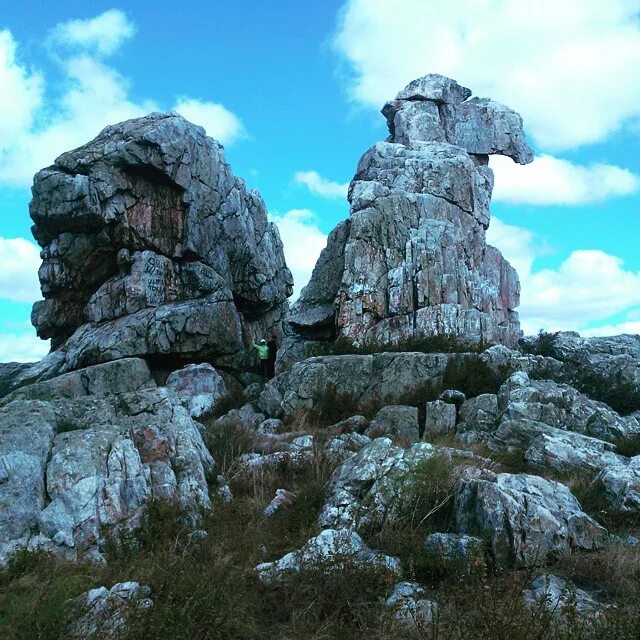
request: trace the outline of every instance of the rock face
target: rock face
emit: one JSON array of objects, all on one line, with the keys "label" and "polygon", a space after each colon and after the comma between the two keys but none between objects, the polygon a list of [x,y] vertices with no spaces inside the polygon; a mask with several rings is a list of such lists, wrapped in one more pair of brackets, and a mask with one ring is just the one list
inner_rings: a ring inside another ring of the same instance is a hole
[{"label": "rock face", "polygon": [[623,335],[604,337],[583,338],[576,332],[561,332],[554,334],[543,334],[536,338],[529,337],[523,340],[523,347],[533,353],[553,358],[564,363],[564,379],[589,395],[603,398],[622,413],[629,414],[640,410],[640,335]]},{"label": "rock face", "polygon": [[[133,528],[149,498],[177,499],[190,508],[210,505],[207,480],[213,470],[213,461],[203,442],[197,426],[171,392],[159,387],[148,377],[139,389],[125,392],[117,388],[118,383],[140,379],[145,363],[133,359],[97,366],[24,388],[4,399],[0,414],[0,563],[18,548],[44,548],[70,558],[100,560],[102,543],[110,531]],[[83,380],[102,381],[102,395],[94,388],[83,386]],[[115,379],[110,375],[117,368],[121,375]]]},{"label": "rock face", "polygon": [[400,563],[398,559],[369,549],[358,534],[349,530],[343,530],[325,529],[316,536],[312,538],[300,549],[286,555],[277,561],[264,563],[257,566],[255,570],[262,581],[269,584],[279,582],[302,572],[315,570],[332,571],[343,571],[347,567],[360,568],[364,570],[375,569],[399,576],[400,572]]},{"label": "rock face", "polygon": [[520,290],[517,274],[496,249],[485,243],[493,176],[487,160],[490,154],[504,154],[523,164],[534,159],[524,139],[521,117],[506,107],[487,99],[467,99],[472,93],[448,78],[430,74],[411,83],[382,109],[391,132],[387,141],[376,144],[362,156],[349,190],[350,218],[335,229],[319,259],[310,282],[289,314],[289,324],[298,338],[310,339],[342,337],[356,343],[396,343],[407,338],[446,333],[467,341],[500,343],[513,346],[521,336],[517,314]]},{"label": "rock face", "polygon": [[473,534],[489,541],[490,549],[495,562],[504,566],[528,566],[543,563],[550,554],[558,554],[575,549],[595,549],[606,540],[607,531],[581,510],[580,505],[566,486],[533,475],[500,473],[496,475],[485,471],[478,475],[462,480],[455,499],[454,514],[458,530],[462,533]]},{"label": "rock face", "polygon": [[93,638],[106,638],[110,640],[116,640],[127,636],[129,622],[136,612],[153,606],[153,602],[149,597],[151,589],[136,582],[116,583],[111,589],[101,587],[90,590],[79,604],[76,611],[81,615],[73,624],[70,630],[71,637],[75,640],[89,640]]},{"label": "rock face", "polygon": [[53,348],[65,355],[47,361],[60,372],[130,356],[167,356],[239,367],[247,356],[247,345],[256,333],[278,332],[292,283],[276,227],[268,222],[263,199],[232,174],[220,144],[176,113],[156,113],[108,127],[87,145],[64,154],[35,176],[30,213],[34,223],[34,235],[42,248],[43,261],[39,274],[44,300],[35,304],[31,317],[40,337],[52,339]]},{"label": "rock face", "polygon": [[377,353],[370,355],[324,356],[311,358],[297,363],[289,371],[278,375],[265,389],[273,388],[282,399],[281,410],[286,414],[292,414],[298,410],[312,407],[324,398],[333,401],[341,397],[347,397],[357,405],[356,409],[360,411],[378,404],[399,404],[410,394],[427,384],[437,385],[441,383],[448,362],[456,354],[392,353]]},{"label": "rock face", "polygon": [[483,462],[469,452],[437,446],[422,442],[405,449],[395,444],[388,438],[381,437],[373,440],[335,470],[327,484],[328,494],[318,519],[319,527],[363,529],[372,524],[376,525],[394,520],[411,501],[421,489],[420,475],[416,476],[424,464],[436,457],[442,457],[452,460],[460,457],[460,462]]},{"label": "rock face", "polygon": [[529,588],[523,592],[525,604],[529,609],[546,608],[556,621],[563,624],[569,623],[577,616],[582,618],[597,617],[607,607],[595,599],[590,593],[576,587],[562,578],[551,574],[542,574],[532,582]]}]

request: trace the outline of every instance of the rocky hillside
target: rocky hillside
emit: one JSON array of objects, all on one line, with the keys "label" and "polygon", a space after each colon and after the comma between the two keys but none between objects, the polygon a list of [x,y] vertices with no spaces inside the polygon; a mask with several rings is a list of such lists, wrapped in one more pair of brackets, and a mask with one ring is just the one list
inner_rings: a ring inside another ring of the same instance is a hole
[{"label": "rocky hillside", "polygon": [[[175,114],[155,114],[108,128],[86,146],[66,154],[36,176],[31,213],[44,256],[40,274],[44,299],[33,308],[37,332],[53,339],[53,352],[39,364],[0,363],[0,636],[9,639],[365,639],[546,639],[637,638],[640,610],[640,335],[585,339],[571,332],[522,338],[516,312],[520,292],[516,273],[485,240],[493,178],[486,157],[499,152],[519,162],[531,161],[518,114],[490,100],[470,98],[470,91],[447,78],[431,75],[414,81],[383,108],[391,136],[364,154],[349,192],[351,217],[335,229],[300,300],[287,312],[291,281],[276,228],[268,223],[263,202],[232,175],[218,143]],[[267,382],[258,374],[248,346],[254,334],[280,335],[279,374]]]}]

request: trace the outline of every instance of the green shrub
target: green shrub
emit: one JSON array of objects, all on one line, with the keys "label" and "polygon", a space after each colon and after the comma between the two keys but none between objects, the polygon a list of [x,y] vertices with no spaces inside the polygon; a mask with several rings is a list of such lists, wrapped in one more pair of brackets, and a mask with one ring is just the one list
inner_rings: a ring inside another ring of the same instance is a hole
[{"label": "green shrub", "polygon": [[616,384],[596,371],[589,371],[575,364],[572,368],[575,387],[590,398],[603,402],[622,415],[627,415],[640,409],[640,389],[630,383]]},{"label": "green shrub", "polygon": [[447,364],[443,377],[443,388],[462,391],[468,398],[488,393],[497,394],[501,385],[507,377],[507,372],[496,373],[484,362],[474,355],[451,358]]}]

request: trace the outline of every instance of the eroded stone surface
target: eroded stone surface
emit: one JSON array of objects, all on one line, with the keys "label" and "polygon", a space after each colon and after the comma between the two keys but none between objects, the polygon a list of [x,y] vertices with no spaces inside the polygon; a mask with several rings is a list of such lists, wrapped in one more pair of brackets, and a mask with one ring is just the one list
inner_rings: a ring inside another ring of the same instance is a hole
[{"label": "eroded stone surface", "polygon": [[488,542],[493,558],[498,564],[508,566],[526,566],[544,563],[549,554],[559,554],[575,549],[596,549],[606,540],[607,531],[582,510],[580,505],[567,487],[557,482],[549,481],[537,476],[523,474],[493,473],[484,471],[461,480],[455,500],[454,513],[457,528],[459,532],[479,536]]},{"label": "eroded stone surface", "polygon": [[110,377],[100,368],[111,372],[115,362],[70,374],[64,386],[65,394],[56,395],[62,384],[56,379],[19,390],[16,398],[0,409],[0,448],[2,481],[0,485],[0,558],[6,561],[8,554],[20,548],[43,547],[70,558],[101,560],[101,548],[105,536],[115,529],[135,527],[146,502],[151,498],[177,499],[190,508],[210,505],[207,477],[213,470],[213,461],[203,442],[197,425],[167,389],[152,387],[108,395],[88,394],[82,380],[101,380],[100,390]]},{"label": "eroded stone surface", "polygon": [[311,539],[299,550],[287,554],[277,561],[259,564],[256,568],[259,578],[266,583],[275,583],[285,580],[289,576],[312,570],[321,570],[326,572],[337,571],[343,571],[347,567],[359,568],[370,571],[375,569],[397,575],[400,575],[400,563],[398,559],[369,549],[358,534],[349,530],[342,530],[326,529]]},{"label": "eroded stone surface", "polygon": [[206,359],[215,364],[238,367],[247,359],[247,346],[256,333],[280,332],[280,323],[293,282],[286,266],[277,229],[268,220],[262,198],[231,173],[220,144],[205,135],[204,130],[172,112],[152,114],[105,128],[92,142],[60,156],[53,165],[39,172],[35,178],[30,213],[35,225],[33,233],[42,247],[44,259],[39,274],[44,300],[35,304],[31,318],[41,337],[50,338],[62,358],[49,358],[46,365],[58,372],[135,355],[171,356]]},{"label": "eroded stone surface", "polygon": [[383,109],[391,133],[387,141],[378,143],[362,156],[349,189],[350,218],[334,230],[310,280],[288,317],[294,334],[288,338],[281,361],[285,365],[308,355],[303,341],[340,337],[356,343],[398,343],[403,339],[446,333],[471,342],[494,342],[514,347],[521,336],[517,314],[520,290],[517,274],[496,249],[485,244],[494,175],[488,165],[488,154],[505,154],[524,164],[534,158],[524,139],[521,117],[506,107],[487,99],[465,99],[471,92],[446,77],[431,75],[414,81]]}]

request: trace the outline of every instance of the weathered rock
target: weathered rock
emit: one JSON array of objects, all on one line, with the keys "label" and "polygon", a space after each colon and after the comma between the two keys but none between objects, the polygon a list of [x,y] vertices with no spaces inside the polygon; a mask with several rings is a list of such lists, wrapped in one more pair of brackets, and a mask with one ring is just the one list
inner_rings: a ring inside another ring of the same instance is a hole
[{"label": "weathered rock", "polygon": [[259,426],[257,430],[261,434],[268,435],[272,435],[277,434],[280,430],[283,424],[281,420],[273,418],[271,418],[263,421]]},{"label": "weathered rock", "polygon": [[275,385],[269,383],[264,386],[257,401],[258,408],[267,415],[276,418],[280,418],[282,415],[282,403],[283,399],[281,393]]},{"label": "weathered rock", "polygon": [[405,339],[440,334],[452,335],[469,342],[492,342],[514,347],[521,335],[517,314],[520,290],[517,275],[496,249],[486,244],[485,233],[489,223],[489,206],[494,176],[488,165],[488,154],[504,154],[523,164],[534,158],[525,141],[520,117],[504,106],[487,99],[462,100],[470,91],[441,76],[426,76],[413,82],[382,110],[389,124],[390,138],[375,145],[362,156],[349,189],[350,218],[335,229],[319,259],[310,282],[290,312],[289,323],[294,335],[288,337],[282,357],[282,366],[308,356],[304,341],[340,338],[359,344],[396,344]]},{"label": "weathered rock", "polygon": [[282,488],[276,490],[275,496],[263,511],[263,517],[267,518],[276,514],[281,508],[290,506],[296,498],[296,495],[292,492]]},{"label": "weathered rock", "polygon": [[49,401],[53,399],[87,396],[99,397],[156,387],[147,364],[144,360],[137,358],[126,358],[121,360],[90,367],[58,376],[52,379],[22,387],[0,400],[0,406],[5,405],[17,398]]},{"label": "weathered rock", "polygon": [[[109,395],[90,394],[78,380],[102,381],[96,388],[104,390],[104,381],[117,363],[95,366],[106,370],[73,372],[62,388],[59,378],[17,391],[29,398],[16,397],[0,410],[0,447],[3,471],[0,486],[0,557],[20,548],[45,547],[67,557],[99,560],[106,530],[135,527],[148,499],[156,497],[177,499],[193,510],[210,504],[207,481],[214,463],[205,447],[196,424],[165,388],[142,388],[134,392]],[[52,393],[64,388],[65,394],[47,393],[47,386]],[[30,399],[49,396],[49,401]]]},{"label": "weathered rock", "polygon": [[46,503],[45,472],[53,443],[57,422],[55,413],[49,404],[39,401],[29,401],[15,400],[0,410],[0,546],[14,540],[28,537],[23,543],[28,544],[28,539],[37,528],[39,515]]},{"label": "weathered rock", "polygon": [[509,156],[522,165],[533,161],[533,154],[525,140],[522,120],[518,114],[501,104],[485,98],[470,98],[471,91],[448,78],[433,73],[412,82],[397,94],[396,100],[386,104],[382,111],[387,119],[390,135],[388,141],[408,144],[412,141],[433,141],[446,142],[464,149],[470,154],[479,155],[501,154]]},{"label": "weathered rock", "polygon": [[428,440],[430,436],[455,432],[457,414],[455,405],[447,403],[441,400],[426,402],[425,422],[423,435],[423,439]]},{"label": "weathered rock", "polygon": [[395,619],[399,622],[411,628],[420,628],[433,622],[437,609],[437,604],[426,597],[426,591],[419,584],[412,582],[400,582],[395,585],[391,594],[385,601],[385,606],[391,610]]},{"label": "weathered rock", "polygon": [[581,618],[592,618],[600,615],[606,606],[596,600],[590,593],[576,587],[562,578],[551,574],[542,574],[535,579],[527,590],[523,592],[526,607],[533,609],[546,608],[557,622],[566,623],[577,615]]},{"label": "weathered rock", "polygon": [[355,411],[364,411],[383,404],[396,404],[405,400],[407,395],[419,390],[429,383],[437,387],[441,382],[447,363],[456,354],[394,353],[377,353],[370,355],[343,355],[315,357],[296,363],[290,371],[280,374],[272,381],[283,397],[282,407],[285,415],[290,415],[298,410],[312,408],[329,395],[348,398],[353,401]]},{"label": "weathered rock", "polygon": [[564,364],[566,380],[589,395],[604,391],[628,413],[640,410],[640,335],[622,335],[607,337],[582,338],[577,332],[560,332],[555,334],[543,334],[537,337],[529,337],[523,340],[524,347],[529,351],[555,358]]},{"label": "weathered rock", "polygon": [[21,374],[30,368],[30,363],[21,363],[11,362],[9,363],[0,363],[0,398],[6,395],[17,386],[16,382],[20,377]]},{"label": "weathered rock", "polygon": [[216,365],[240,368],[249,356],[247,347],[255,333],[280,332],[280,321],[286,309],[286,298],[291,292],[292,277],[286,266],[277,229],[268,222],[264,203],[255,191],[248,191],[242,181],[232,175],[220,144],[205,135],[204,130],[173,113],[152,114],[105,128],[93,141],[56,159],[55,164],[36,174],[30,211],[36,239],[43,248],[43,263],[39,273],[44,299],[33,307],[32,320],[40,336],[52,338],[54,347],[64,356],[62,364],[53,357],[58,372],[135,355],[182,357],[186,359],[205,359]]},{"label": "weathered rock", "polygon": [[153,602],[149,597],[151,589],[136,582],[126,582],[116,584],[110,589],[103,587],[90,590],[80,601],[76,607],[75,614],[81,616],[71,624],[70,637],[76,640],[88,640],[94,638],[113,640],[127,637],[129,631],[128,626],[133,616],[139,611],[153,606]]},{"label": "weathered rock", "polygon": [[186,407],[192,417],[197,418],[213,413],[224,402],[228,400],[230,396],[222,376],[208,363],[189,365],[170,374],[166,382],[166,387],[176,395],[181,403]]},{"label": "weathered rock", "polygon": [[262,563],[255,568],[260,579],[267,584],[277,583],[287,579],[287,577],[307,571],[320,570],[324,572],[343,571],[348,567],[365,570],[377,570],[396,575],[400,575],[400,563],[398,559],[369,549],[357,533],[349,530],[342,530],[326,529],[316,536],[310,539],[300,550],[292,552],[274,562]]},{"label": "weathered rock", "polygon": [[515,372],[522,371],[526,373],[531,377],[550,379],[559,382],[568,382],[566,368],[561,361],[551,357],[540,355],[524,354],[519,351],[507,348],[503,345],[495,345],[480,353],[480,361],[485,364],[496,374],[505,379]]},{"label": "weathered rock", "polygon": [[212,427],[212,432],[222,432],[226,429],[231,428],[240,428],[248,432],[255,432],[266,419],[266,415],[256,412],[252,404],[247,404],[237,409],[233,409],[219,418],[216,419]]},{"label": "weathered rock", "polygon": [[438,399],[442,401],[450,404],[455,405],[456,409],[459,409],[465,401],[466,397],[464,393],[458,390],[454,389],[447,389],[442,391]]},{"label": "weathered rock", "polygon": [[640,434],[640,426],[634,418],[622,417],[602,402],[592,400],[572,387],[547,380],[531,380],[525,372],[519,372],[512,375],[502,386],[498,397],[499,407],[502,412],[503,419],[516,420],[531,420],[559,428],[609,441]]},{"label": "weathered rock", "polygon": [[595,480],[596,484],[600,483],[604,488],[607,501],[614,510],[620,512],[640,512],[640,456],[635,456],[629,459],[619,458],[619,463],[606,465]]},{"label": "weathered rock", "polygon": [[352,457],[364,447],[371,442],[371,438],[365,435],[354,432],[347,432],[330,439],[326,446],[326,450],[332,457],[343,461]]},{"label": "weathered rock", "polygon": [[481,432],[492,431],[496,424],[498,413],[498,400],[496,394],[482,394],[464,402],[461,407],[459,413],[459,421],[457,427],[458,433],[469,432]]},{"label": "weathered rock", "polygon": [[363,434],[371,438],[375,438],[384,436],[399,440],[404,443],[418,442],[419,438],[418,409],[414,407],[402,405],[389,405],[382,408],[374,417],[370,425]]},{"label": "weathered rock", "polygon": [[546,480],[537,476],[522,474],[494,474],[485,471],[461,480],[455,500],[454,515],[458,532],[479,536],[487,541],[494,561],[502,566],[526,566],[544,563],[547,556],[566,552],[575,549],[595,549],[603,543],[607,535],[606,530],[585,513],[567,487],[559,483]]},{"label": "weathered rock", "polygon": [[335,470],[328,482],[328,496],[318,518],[319,527],[348,528],[362,529],[369,525],[392,521],[402,512],[403,507],[409,505],[428,478],[417,476],[416,472],[424,463],[438,456],[468,464],[484,462],[467,451],[438,447],[422,442],[405,449],[395,444],[388,438],[376,438]]},{"label": "weathered rock", "polygon": [[363,433],[369,425],[369,421],[363,415],[355,415],[327,427],[326,431],[330,433],[341,434],[347,434],[355,432],[359,434]]},{"label": "weathered rock", "polygon": [[428,536],[425,541],[425,549],[433,558],[437,566],[446,570],[461,570],[468,572],[481,570],[485,567],[484,544],[481,539],[463,534],[441,533],[435,533]]}]

